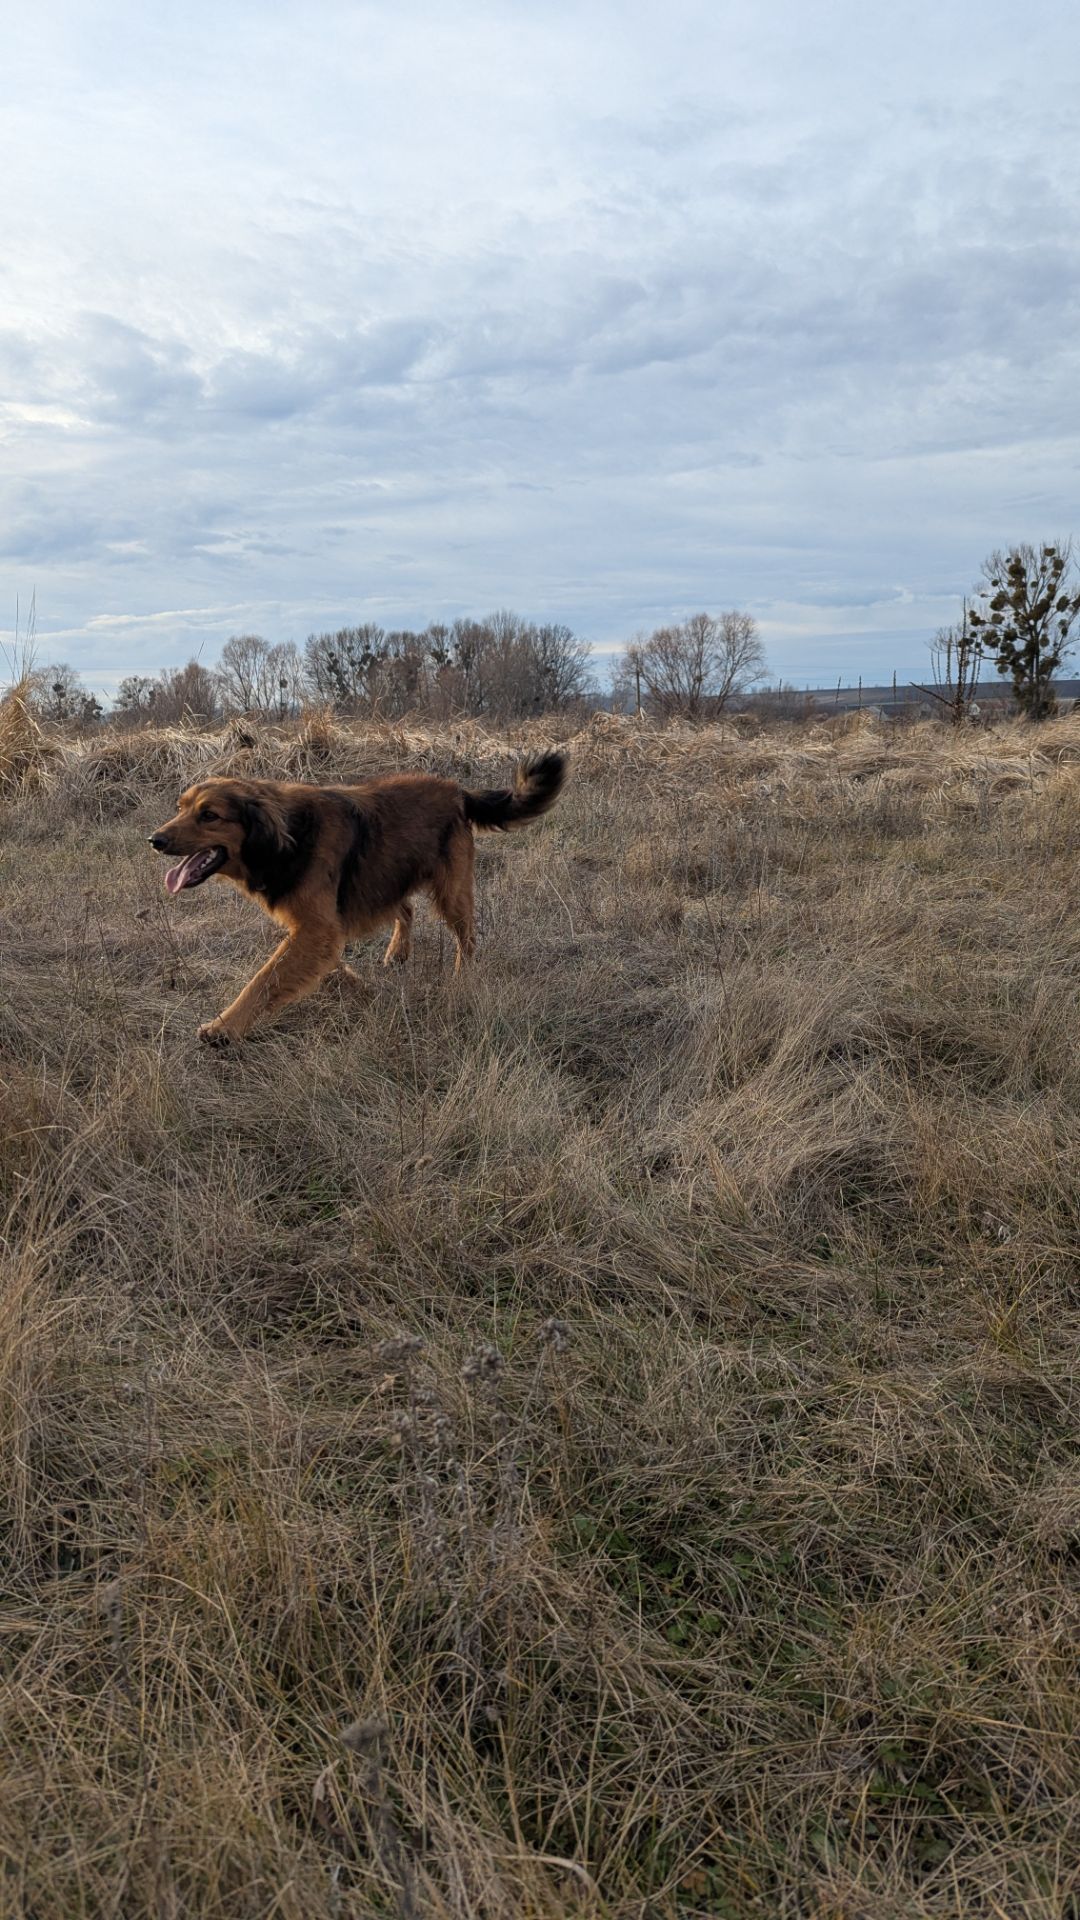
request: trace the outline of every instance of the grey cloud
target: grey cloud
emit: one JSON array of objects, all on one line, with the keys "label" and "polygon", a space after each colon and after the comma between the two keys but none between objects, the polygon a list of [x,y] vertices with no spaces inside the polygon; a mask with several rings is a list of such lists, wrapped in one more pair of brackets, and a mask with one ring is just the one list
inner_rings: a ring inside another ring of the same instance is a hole
[{"label": "grey cloud", "polygon": [[310,406],[319,388],[310,370],[266,353],[232,353],[214,369],[207,386],[205,400],[212,413],[270,421],[289,419]]},{"label": "grey cloud", "polygon": [[22,479],[17,486],[0,489],[0,558],[32,565],[60,560],[86,560],[111,548],[126,548],[140,537],[140,515],[132,503],[102,502],[95,498],[93,486],[58,488],[56,483]]},{"label": "grey cloud", "polygon": [[101,418],[131,425],[151,421],[197,403],[201,385],[191,365],[191,353],[178,339],[160,340],[106,312],[86,315],[75,341],[83,365],[91,403]]},{"label": "grey cloud", "polygon": [[323,328],[312,329],[282,342],[276,351],[232,353],[214,365],[201,398],[210,411],[278,420],[309,412],[366,388],[394,386],[406,381],[423,354],[429,350],[436,333],[432,321],[404,315],[400,321],[389,321],[337,335]]},{"label": "grey cloud", "polygon": [[104,544],[99,521],[70,506],[55,504],[47,510],[22,514],[4,521],[0,529],[0,558],[26,566],[34,566],[62,559],[69,562],[85,560],[100,552]]},{"label": "grey cloud", "polygon": [[852,589],[836,583],[822,587],[800,585],[798,598],[801,605],[808,607],[823,607],[835,609],[862,609],[910,604],[911,595],[894,586],[878,586],[861,589]]}]

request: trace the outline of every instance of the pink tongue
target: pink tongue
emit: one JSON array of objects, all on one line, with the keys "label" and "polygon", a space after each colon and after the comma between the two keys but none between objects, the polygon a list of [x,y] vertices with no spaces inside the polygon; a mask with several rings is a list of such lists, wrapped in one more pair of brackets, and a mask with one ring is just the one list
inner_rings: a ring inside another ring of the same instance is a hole
[{"label": "pink tongue", "polygon": [[201,858],[197,852],[166,871],[164,884],[169,894],[174,895],[184,888],[194,876],[190,871]]}]

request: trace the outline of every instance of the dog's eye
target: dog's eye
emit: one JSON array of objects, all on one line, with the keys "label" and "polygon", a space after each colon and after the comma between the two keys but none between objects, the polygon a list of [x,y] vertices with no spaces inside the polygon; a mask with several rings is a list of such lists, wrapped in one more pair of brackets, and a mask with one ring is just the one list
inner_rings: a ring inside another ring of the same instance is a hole
[{"label": "dog's eye", "polygon": [[200,820],[203,822],[210,822],[217,821],[220,817],[218,813],[212,809],[208,808],[203,808],[200,813]]}]

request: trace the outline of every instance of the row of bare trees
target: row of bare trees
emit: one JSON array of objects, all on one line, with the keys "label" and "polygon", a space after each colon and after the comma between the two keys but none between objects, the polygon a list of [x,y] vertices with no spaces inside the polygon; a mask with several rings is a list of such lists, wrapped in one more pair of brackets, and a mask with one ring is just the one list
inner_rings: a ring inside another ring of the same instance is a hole
[{"label": "row of bare trees", "polygon": [[448,625],[432,624],[422,631],[388,630],[371,623],[310,635],[301,650],[292,641],[273,645],[254,633],[228,639],[214,668],[197,661],[152,676],[132,675],[119,684],[115,712],[135,724],[151,720],[163,725],[186,719],[205,723],[230,713],[283,718],[309,704],[330,705],[344,713],[367,713],[392,718],[411,712],[488,716],[502,720],[566,709],[594,695],[589,644],[563,625],[534,623],[509,610],[480,619],[459,619]]},{"label": "row of bare trees", "polygon": [[461,618],[448,625],[434,623],[421,632],[386,631],[371,624],[310,637],[305,645],[302,670],[305,683],[316,698],[346,709],[375,710],[390,714],[421,710],[509,718],[562,710],[594,695],[590,646],[564,625],[533,623],[510,611],[501,611],[482,619]]},{"label": "row of bare trees", "polygon": [[[230,715],[285,718],[312,704],[389,718],[421,712],[444,718],[461,715],[513,720],[575,708],[597,698],[590,646],[563,624],[533,622],[504,609],[480,619],[464,618],[418,630],[385,629],[373,622],[310,635],[302,648],[291,642],[272,644],[253,632],[230,637],[213,666],[193,658],[185,666],[125,677],[116,691],[113,716],[130,725],[209,724]],[[734,610],[715,617],[703,613],[635,639],[616,663],[612,703],[626,711],[703,719],[713,716],[765,674],[765,659],[752,617]],[[33,698],[39,712],[51,722],[86,727],[103,717],[101,706],[69,665],[42,668],[34,677]]]}]

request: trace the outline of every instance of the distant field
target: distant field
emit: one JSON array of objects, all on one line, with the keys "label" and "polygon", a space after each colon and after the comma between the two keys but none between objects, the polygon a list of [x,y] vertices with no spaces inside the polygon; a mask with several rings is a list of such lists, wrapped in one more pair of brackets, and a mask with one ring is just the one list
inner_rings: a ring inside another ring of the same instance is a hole
[{"label": "distant field", "polygon": [[495,739],[472,727],[137,735],[78,744],[21,735],[0,726],[0,1777],[0,1915],[365,1920],[370,1916],[756,1920],[1075,1919],[1080,1913],[1080,1261],[1080,719],[956,738],[925,724],[895,736],[857,719],[806,732],[657,732],[603,714],[571,743],[572,785],[545,823],[479,846],[480,960],[460,981],[437,923],[423,914],[409,971],[384,973],[379,947],[352,953],[365,991],[315,997],[230,1055],[206,1054],[193,1037],[271,949],[271,926],[221,884],[169,901],[145,837],[202,767],[330,779],[391,767],[430,768],[493,785],[525,746],[560,744],[557,724]]}]

